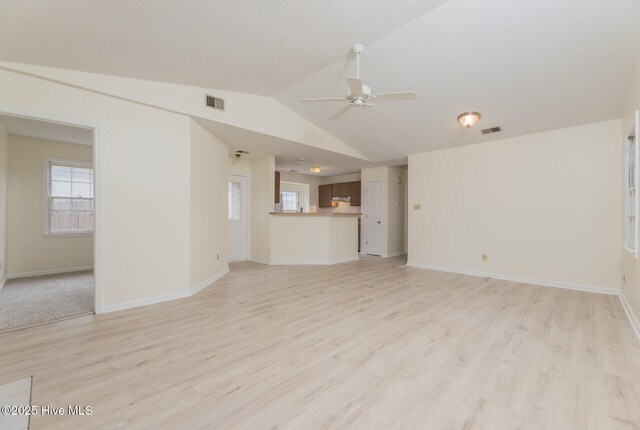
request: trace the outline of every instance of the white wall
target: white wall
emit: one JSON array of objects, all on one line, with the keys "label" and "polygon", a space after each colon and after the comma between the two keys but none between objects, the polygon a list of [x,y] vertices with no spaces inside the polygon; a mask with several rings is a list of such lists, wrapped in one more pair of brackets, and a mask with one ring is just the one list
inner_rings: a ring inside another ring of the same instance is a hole
[{"label": "white wall", "polygon": [[[69,70],[0,61],[0,67],[42,77],[54,82],[67,83],[79,88],[87,89],[97,93],[112,94],[123,100],[134,101],[147,106],[156,106],[172,112],[209,120],[284,139],[362,159],[368,159],[361,154],[311,122],[271,97],[225,91],[214,89],[156,82]],[[225,112],[218,111],[205,106],[205,93],[225,99]]]},{"label": "white wall", "polygon": [[[621,182],[620,120],[598,123],[409,156],[409,264],[528,278],[563,283],[619,289],[620,280]],[[488,262],[481,261],[481,253],[488,253]],[[413,210],[413,204],[421,204],[422,210]]]},{"label": "white wall", "polygon": [[[626,299],[633,310],[636,320],[640,322],[640,261],[627,251],[623,249],[622,254],[622,270],[625,277],[625,281],[622,287]],[[635,111],[640,109],[640,62],[638,62],[638,66],[635,73],[635,78],[626,105],[625,113],[622,122],[622,138],[619,144],[623,148],[630,131],[633,127]],[[622,181],[619,185],[619,192],[623,194],[625,188]],[[625,207],[624,209],[625,201],[621,201],[621,211],[624,215]],[[624,165],[624,152],[622,152],[620,163]],[[624,237],[621,233],[620,247],[624,242]],[[640,131],[636,131],[636,136],[639,136]]]},{"label": "white wall", "polygon": [[349,174],[320,177],[319,178],[321,184],[331,184],[336,183],[353,182],[361,180],[361,172],[358,172]]},{"label": "white wall", "polygon": [[7,250],[7,198],[8,190],[7,186],[8,182],[8,136],[4,124],[0,121],[0,289],[4,284],[6,278],[7,258],[6,260]]},{"label": "white wall", "polygon": [[275,156],[266,156],[251,160],[251,166],[250,193],[251,197],[250,210],[251,215],[250,230],[250,259],[259,262],[268,262],[271,257],[271,228],[269,212],[274,211],[275,184]]},{"label": "white wall", "polygon": [[109,310],[175,297],[189,291],[190,277],[189,250],[189,180],[190,118],[185,116],[21,74],[0,70],[0,111],[17,110],[41,116],[58,118],[73,123],[96,124],[99,142],[96,154],[98,180],[98,217],[100,238],[98,251],[99,267],[97,278],[100,287],[98,303]]},{"label": "white wall", "polygon": [[231,174],[250,176],[251,174],[251,164],[250,160],[244,158],[237,160],[234,155],[230,155],[228,159],[228,173]]},{"label": "white wall", "polygon": [[85,162],[89,164],[93,164],[93,148],[88,145],[81,145],[33,138],[21,136],[9,135],[8,156],[9,161],[7,237],[7,277],[19,276],[36,272],[54,271],[64,269],[85,268],[93,266],[93,235],[67,237],[61,236],[45,236],[43,230],[46,205],[44,198],[46,191],[45,159],[50,158]]},{"label": "white wall", "polygon": [[227,181],[228,159],[228,148],[226,144],[195,121],[191,120],[190,126],[190,288],[197,288],[208,285],[227,271],[228,266]]}]

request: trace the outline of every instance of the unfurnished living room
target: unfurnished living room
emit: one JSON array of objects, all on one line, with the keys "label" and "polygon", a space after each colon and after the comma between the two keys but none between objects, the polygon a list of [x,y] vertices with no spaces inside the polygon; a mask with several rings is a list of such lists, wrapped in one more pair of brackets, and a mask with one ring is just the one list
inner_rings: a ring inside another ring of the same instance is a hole
[{"label": "unfurnished living room", "polygon": [[636,135],[640,127],[640,3],[636,0],[415,0],[237,1],[195,0],[0,0],[0,429],[253,429],[640,430],[640,155]]}]

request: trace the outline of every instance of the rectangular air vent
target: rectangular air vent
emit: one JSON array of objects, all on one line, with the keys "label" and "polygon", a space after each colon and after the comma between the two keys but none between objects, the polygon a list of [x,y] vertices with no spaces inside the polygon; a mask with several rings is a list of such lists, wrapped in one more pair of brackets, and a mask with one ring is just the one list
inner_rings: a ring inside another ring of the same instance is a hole
[{"label": "rectangular air vent", "polygon": [[482,129],[481,132],[484,135],[493,133],[502,132],[501,127],[494,127],[490,128]]},{"label": "rectangular air vent", "polygon": [[216,109],[224,111],[224,101],[223,99],[208,95],[206,95],[206,105],[215,109]]}]

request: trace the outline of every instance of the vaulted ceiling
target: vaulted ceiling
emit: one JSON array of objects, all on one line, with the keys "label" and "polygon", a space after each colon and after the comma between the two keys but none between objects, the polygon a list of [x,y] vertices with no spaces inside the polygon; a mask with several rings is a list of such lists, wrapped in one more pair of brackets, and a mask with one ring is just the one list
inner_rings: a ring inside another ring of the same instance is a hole
[{"label": "vaulted ceiling", "polygon": [[[536,1],[514,0],[331,0],[315,1],[281,0],[223,2],[219,1],[123,0],[72,2],[65,0],[0,0],[0,59],[11,61],[272,96],[374,161],[398,160],[412,153],[559,128],[620,117],[640,52],[640,2],[636,0],[544,0]],[[347,89],[343,77],[356,74],[350,47],[357,40],[366,44],[361,67],[362,79],[377,92],[413,90],[419,94],[416,101],[383,103],[393,116],[376,111],[353,109],[337,121],[329,119],[341,104],[310,105],[299,102],[306,97],[342,97]],[[469,131],[457,124],[456,115],[467,110],[480,111],[483,119]],[[479,129],[499,125],[504,129],[500,135],[481,136]]]}]

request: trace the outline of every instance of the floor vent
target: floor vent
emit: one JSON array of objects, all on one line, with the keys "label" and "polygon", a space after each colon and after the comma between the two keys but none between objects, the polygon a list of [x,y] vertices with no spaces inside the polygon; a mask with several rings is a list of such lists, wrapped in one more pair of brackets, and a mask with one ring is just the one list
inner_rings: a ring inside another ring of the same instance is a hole
[{"label": "floor vent", "polygon": [[482,128],[481,132],[483,135],[495,133],[500,132],[502,131],[501,127],[497,126],[499,127],[494,127],[483,129]]},{"label": "floor vent", "polygon": [[208,95],[206,95],[206,105],[215,109],[224,111],[224,101],[223,99]]}]

